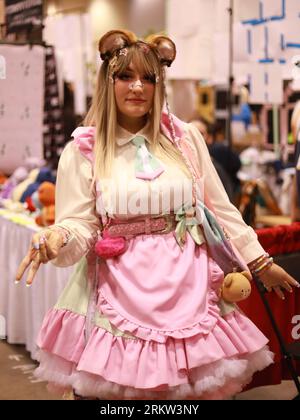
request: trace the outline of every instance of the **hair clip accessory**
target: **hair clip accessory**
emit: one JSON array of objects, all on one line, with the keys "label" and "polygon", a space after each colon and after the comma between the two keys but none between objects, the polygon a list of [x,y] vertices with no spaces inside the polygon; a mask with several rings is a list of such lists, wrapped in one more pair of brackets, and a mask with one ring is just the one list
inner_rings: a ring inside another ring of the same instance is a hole
[{"label": "hair clip accessory", "polygon": [[128,49],[126,48],[122,48],[119,52],[119,57],[120,55],[127,56],[128,53]]},{"label": "hair clip accessory", "polygon": [[145,44],[147,43],[141,42],[138,44],[140,49],[146,54],[148,54],[150,50],[150,49],[149,45]]}]

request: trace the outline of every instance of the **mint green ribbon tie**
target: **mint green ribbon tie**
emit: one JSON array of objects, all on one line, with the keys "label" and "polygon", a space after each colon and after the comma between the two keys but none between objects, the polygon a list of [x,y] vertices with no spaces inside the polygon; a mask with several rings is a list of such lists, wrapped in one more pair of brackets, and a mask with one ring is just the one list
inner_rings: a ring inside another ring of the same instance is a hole
[{"label": "mint green ribbon tie", "polygon": [[142,135],[138,135],[131,140],[133,144],[137,147],[135,162],[135,176],[140,179],[151,180],[157,178],[165,170],[160,162],[155,156],[150,153],[145,143],[145,139]]}]

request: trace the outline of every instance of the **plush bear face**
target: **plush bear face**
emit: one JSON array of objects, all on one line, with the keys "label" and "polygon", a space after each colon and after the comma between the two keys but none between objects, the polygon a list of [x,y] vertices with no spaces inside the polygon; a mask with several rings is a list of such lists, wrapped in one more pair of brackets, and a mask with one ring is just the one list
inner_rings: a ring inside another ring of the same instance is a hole
[{"label": "plush bear face", "polygon": [[223,283],[221,293],[223,299],[228,302],[232,303],[241,301],[249,297],[251,293],[251,285],[249,280],[250,276],[246,271],[242,273],[231,273],[226,276]]}]

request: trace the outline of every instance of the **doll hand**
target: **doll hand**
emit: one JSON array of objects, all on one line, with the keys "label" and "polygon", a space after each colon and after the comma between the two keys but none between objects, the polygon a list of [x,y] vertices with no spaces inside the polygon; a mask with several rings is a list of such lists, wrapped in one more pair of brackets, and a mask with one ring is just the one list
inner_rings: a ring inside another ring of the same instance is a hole
[{"label": "doll hand", "polygon": [[278,265],[273,263],[270,268],[269,268],[259,276],[260,279],[268,291],[274,290],[281,299],[285,299],[282,289],[284,289],[292,293],[293,291],[291,286],[300,287],[300,284],[283,269]]},{"label": "doll hand", "polygon": [[19,265],[16,277],[16,282],[20,281],[26,269],[30,266],[26,282],[27,286],[31,285],[41,263],[47,263],[48,261],[57,257],[59,249],[64,245],[64,240],[61,234],[57,231],[47,228],[33,235],[30,247],[27,254]]}]

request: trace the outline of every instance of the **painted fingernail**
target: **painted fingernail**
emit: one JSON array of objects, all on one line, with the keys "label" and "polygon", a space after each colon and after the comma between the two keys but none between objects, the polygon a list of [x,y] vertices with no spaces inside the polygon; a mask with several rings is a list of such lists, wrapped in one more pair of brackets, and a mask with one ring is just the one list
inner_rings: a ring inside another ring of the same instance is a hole
[{"label": "painted fingernail", "polygon": [[46,238],[43,236],[39,239],[39,244],[41,244],[45,243]]},{"label": "painted fingernail", "polygon": [[31,287],[32,283],[26,283],[26,287]]},{"label": "painted fingernail", "polygon": [[39,243],[33,243],[33,248],[37,250],[39,250]]},{"label": "painted fingernail", "polygon": [[14,280],[16,281],[13,283],[18,284],[21,282],[19,280]]}]

